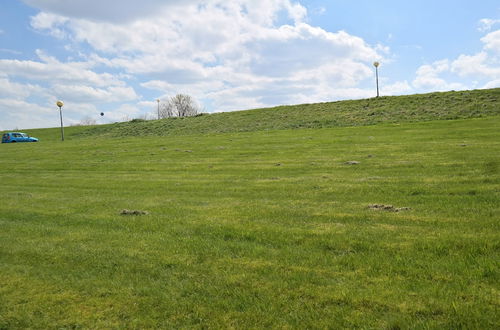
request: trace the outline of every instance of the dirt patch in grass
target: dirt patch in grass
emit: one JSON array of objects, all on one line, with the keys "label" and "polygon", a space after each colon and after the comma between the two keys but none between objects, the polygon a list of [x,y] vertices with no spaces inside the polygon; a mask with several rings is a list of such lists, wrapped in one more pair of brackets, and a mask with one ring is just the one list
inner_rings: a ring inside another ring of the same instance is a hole
[{"label": "dirt patch in grass", "polygon": [[150,212],[139,210],[132,210],[124,209],[120,211],[120,215],[148,215],[149,213]]},{"label": "dirt patch in grass", "polygon": [[381,211],[397,212],[409,210],[412,208],[406,207],[394,207],[393,205],[377,204],[371,204],[367,206],[369,209]]}]

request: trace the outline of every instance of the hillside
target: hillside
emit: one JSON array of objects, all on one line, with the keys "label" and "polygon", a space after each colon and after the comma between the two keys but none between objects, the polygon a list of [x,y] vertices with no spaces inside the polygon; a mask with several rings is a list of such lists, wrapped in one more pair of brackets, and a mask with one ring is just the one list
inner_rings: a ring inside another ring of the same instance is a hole
[{"label": "hillside", "polygon": [[500,281],[498,262],[500,205],[500,88],[291,106],[198,116],[193,118],[137,121],[90,127],[66,127],[66,142],[60,143],[59,127],[25,131],[40,138],[40,143],[1,144],[0,247],[0,329],[157,328],[285,328],[456,329],[497,329],[500,323],[497,294]]},{"label": "hillside", "polygon": [[224,113],[204,114],[200,116],[188,118],[173,118],[150,121],[142,121],[138,120],[108,125],[94,126],[83,130],[79,128],[77,136],[85,136],[106,135],[111,136],[180,135],[259,131],[264,130],[306,128],[320,128],[350,126],[362,126],[383,123],[395,123],[450,119],[470,118],[500,115],[500,88],[494,89],[453,92],[441,92],[404,96],[396,96],[312,104],[295,105]]}]

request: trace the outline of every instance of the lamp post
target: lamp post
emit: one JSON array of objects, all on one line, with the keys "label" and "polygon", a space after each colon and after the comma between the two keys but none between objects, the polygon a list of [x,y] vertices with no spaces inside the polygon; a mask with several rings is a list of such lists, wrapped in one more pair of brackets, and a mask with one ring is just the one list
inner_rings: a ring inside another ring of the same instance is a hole
[{"label": "lamp post", "polygon": [[158,107],[157,106],[158,114],[158,121],[160,118],[160,99],[155,100],[157,101]]},{"label": "lamp post", "polygon": [[56,104],[59,108],[60,112],[60,116],[61,130],[61,138],[63,142],[64,140],[64,130],[63,125],[62,112],[62,108],[64,104],[63,102],[59,100],[59,101],[56,102]]},{"label": "lamp post", "polygon": [[378,72],[378,68],[380,64],[378,61],[374,62],[373,64],[376,70],[376,83],[377,93],[377,97],[379,97],[379,89]]}]

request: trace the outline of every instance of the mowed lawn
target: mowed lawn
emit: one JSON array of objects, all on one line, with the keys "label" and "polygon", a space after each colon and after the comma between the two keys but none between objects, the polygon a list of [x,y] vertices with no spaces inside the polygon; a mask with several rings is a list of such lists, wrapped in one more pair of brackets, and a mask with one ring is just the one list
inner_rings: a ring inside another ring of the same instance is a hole
[{"label": "mowed lawn", "polygon": [[[206,135],[99,139],[71,137],[71,128],[64,143],[57,140],[58,129],[37,144],[0,144],[0,329],[33,328],[447,328],[491,329],[500,327],[499,305],[500,297],[500,116],[491,118],[359,127],[290,130]],[[144,215],[120,215],[123,209],[148,212]],[[373,204],[393,205],[393,209],[372,209]]]}]

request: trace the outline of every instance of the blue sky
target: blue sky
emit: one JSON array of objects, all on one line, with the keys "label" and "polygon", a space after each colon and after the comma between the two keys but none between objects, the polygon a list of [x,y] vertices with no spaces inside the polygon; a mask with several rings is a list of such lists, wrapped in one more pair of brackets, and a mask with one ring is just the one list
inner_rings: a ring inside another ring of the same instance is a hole
[{"label": "blue sky", "polygon": [[5,0],[0,3],[0,130],[58,126],[58,110],[54,103],[59,99],[65,101],[64,112],[66,126],[88,120],[104,123],[153,116],[156,111],[156,98],[165,99],[180,92],[194,96],[206,112],[229,111],[284,104],[308,103],[357,98],[373,97],[375,93],[373,60],[380,61],[381,95],[410,94],[437,91],[500,87],[500,3],[492,0],[471,1],[319,0],[236,0],[232,1],[214,0],[140,0],[103,1],[99,0]]}]

